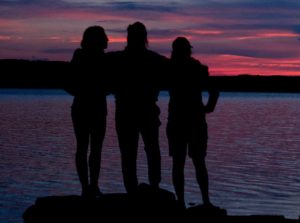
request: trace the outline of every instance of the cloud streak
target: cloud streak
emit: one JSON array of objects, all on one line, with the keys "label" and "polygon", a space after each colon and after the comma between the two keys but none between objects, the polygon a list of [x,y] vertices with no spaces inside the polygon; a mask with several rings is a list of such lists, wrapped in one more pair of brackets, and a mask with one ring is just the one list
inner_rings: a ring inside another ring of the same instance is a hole
[{"label": "cloud streak", "polygon": [[[278,64],[282,61],[299,61],[300,19],[300,1],[294,0],[275,0],[271,1],[251,0],[207,0],[203,1],[195,0],[136,1],[114,0],[110,1],[82,0],[54,0],[50,1],[28,0],[1,0],[0,5],[0,58],[25,58],[39,57],[57,60],[69,60],[74,49],[78,47],[83,30],[90,25],[100,25],[105,28],[110,39],[108,51],[122,49],[125,45],[127,25],[138,20],[146,24],[150,41],[150,47],[155,50],[168,56],[170,55],[172,40],[179,36],[187,36],[192,43],[195,57],[210,61],[216,60],[221,63],[211,63],[215,74],[227,74],[230,69],[234,74],[247,73],[247,69],[255,73],[262,71],[266,73],[275,72],[276,67],[271,64]],[[284,73],[282,69],[286,68],[286,74],[300,74],[300,66],[287,66],[277,68]],[[259,60],[260,66],[255,66],[251,63],[241,62],[245,60]]]}]

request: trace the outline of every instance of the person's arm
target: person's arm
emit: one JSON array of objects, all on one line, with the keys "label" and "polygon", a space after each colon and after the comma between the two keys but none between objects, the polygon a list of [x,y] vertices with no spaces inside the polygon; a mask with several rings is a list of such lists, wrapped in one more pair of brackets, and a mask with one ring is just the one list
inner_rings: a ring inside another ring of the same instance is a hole
[{"label": "person's arm", "polygon": [[108,89],[107,93],[115,95],[119,88],[119,85],[122,84],[120,79],[124,71],[124,65],[121,63],[125,63],[123,61],[124,56],[122,51],[112,51],[105,54],[106,61],[105,62],[105,71],[107,76],[106,83],[106,88]]},{"label": "person's arm", "polygon": [[80,66],[79,67],[80,55],[80,51],[78,48],[74,53],[72,59],[70,63],[68,76],[66,81],[65,82],[64,86],[64,90],[68,93],[73,96],[75,96],[77,92],[77,87],[78,81],[77,79]]},{"label": "person's arm", "polygon": [[159,66],[158,65],[159,70],[157,78],[158,82],[158,87],[160,91],[168,91],[169,89],[169,84],[171,76],[171,62],[169,58],[160,55]]},{"label": "person's arm", "polygon": [[208,67],[207,66],[203,66],[203,69],[205,69],[207,74],[207,84],[208,98],[207,104],[205,106],[205,113],[209,113],[213,112],[216,106],[219,96],[219,91],[216,86],[212,81],[209,75]]}]

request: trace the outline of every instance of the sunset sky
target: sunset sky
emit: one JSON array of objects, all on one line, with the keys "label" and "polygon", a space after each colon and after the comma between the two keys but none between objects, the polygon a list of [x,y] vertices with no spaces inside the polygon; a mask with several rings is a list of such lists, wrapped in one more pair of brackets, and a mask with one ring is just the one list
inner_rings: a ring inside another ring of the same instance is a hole
[{"label": "sunset sky", "polygon": [[122,50],[125,45],[127,25],[139,20],[148,27],[149,48],[170,57],[172,41],[178,36],[186,36],[192,44],[194,56],[209,67],[212,75],[235,75],[242,74],[265,75],[300,75],[300,0],[162,0],[150,1],[134,0],[130,1],[118,0],[0,0],[0,59],[41,59],[69,61],[75,48],[79,47],[83,31],[90,25],[100,25],[104,27],[109,38],[109,47],[107,51]]}]

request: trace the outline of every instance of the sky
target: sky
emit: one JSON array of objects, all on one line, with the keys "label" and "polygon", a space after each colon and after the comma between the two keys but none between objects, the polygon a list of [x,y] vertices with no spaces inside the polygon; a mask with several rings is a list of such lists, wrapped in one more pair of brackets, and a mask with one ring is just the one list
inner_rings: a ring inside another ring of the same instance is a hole
[{"label": "sky", "polygon": [[28,0],[0,0],[0,59],[16,59],[70,61],[74,50],[79,47],[83,32],[88,26],[99,25],[105,29],[109,39],[108,51],[123,50],[126,44],[126,29],[128,25],[138,21],[143,22],[146,26],[148,31],[149,49],[170,57],[172,41],[179,36],[187,37],[193,46],[193,56],[204,64],[208,65],[211,75],[237,75],[241,74],[264,75],[300,75],[300,0],[159,0],[155,1],[145,0]]}]

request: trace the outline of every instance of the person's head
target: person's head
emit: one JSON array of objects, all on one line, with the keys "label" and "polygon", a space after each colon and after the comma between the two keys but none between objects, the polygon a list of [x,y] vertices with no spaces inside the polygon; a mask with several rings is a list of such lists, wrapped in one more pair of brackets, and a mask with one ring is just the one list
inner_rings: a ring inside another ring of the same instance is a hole
[{"label": "person's head", "polygon": [[108,38],[104,30],[101,26],[90,26],[84,31],[83,36],[81,43],[81,47],[84,49],[96,49],[103,50],[107,48]]},{"label": "person's head", "polygon": [[178,37],[173,41],[172,46],[172,58],[186,58],[190,57],[192,52],[191,49],[192,47],[190,43],[187,38],[183,37]]},{"label": "person's head", "polygon": [[143,23],[139,22],[135,22],[135,23],[129,25],[127,29],[127,43],[128,47],[137,48],[146,48],[148,43],[147,35],[147,31],[145,26]]}]

